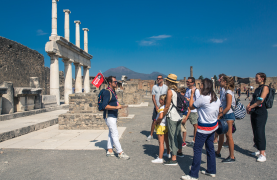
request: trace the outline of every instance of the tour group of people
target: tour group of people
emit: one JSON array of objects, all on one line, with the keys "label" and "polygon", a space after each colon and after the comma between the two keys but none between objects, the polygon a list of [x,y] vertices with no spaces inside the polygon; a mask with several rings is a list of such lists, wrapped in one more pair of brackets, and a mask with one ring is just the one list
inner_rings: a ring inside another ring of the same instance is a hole
[{"label": "tour group of people", "polygon": [[[219,99],[213,89],[213,81],[209,79],[203,79],[200,85],[200,89],[195,88],[195,78],[189,77],[186,82],[188,88],[178,88],[178,83],[176,74],[170,74],[165,78],[160,75],[157,78],[157,84],[152,87],[152,98],[154,105],[152,117],[151,131],[146,140],[151,142],[155,129],[159,144],[159,156],[151,162],[154,163],[162,163],[165,165],[177,165],[177,157],[183,158],[182,147],[189,146],[193,146],[193,152],[194,152],[192,165],[189,174],[181,177],[184,179],[198,179],[201,161],[202,149],[205,143],[207,155],[207,170],[200,173],[213,177],[216,177],[216,157],[221,158],[220,152],[224,144],[229,147],[229,156],[222,160],[223,163],[232,163],[236,161],[234,150],[234,141],[232,136],[233,124],[236,119],[234,114],[234,110],[236,103],[234,92],[235,85],[233,77],[229,77],[224,74],[219,74],[219,79],[221,87]],[[258,151],[251,154],[257,157],[258,162],[266,162],[266,146],[265,127],[268,115],[265,104],[265,100],[269,93],[269,88],[265,84],[267,76],[263,73],[256,73],[256,82],[259,86],[255,90],[251,101],[246,107],[247,113],[251,115],[251,122],[253,133],[254,146]],[[122,108],[118,102],[115,90],[117,86],[117,82],[115,77],[111,76],[106,79],[109,85],[107,89],[103,94],[103,100],[102,107],[104,110],[103,115],[109,130],[106,156],[115,156],[113,150],[113,146],[115,147],[118,159],[129,159],[130,157],[122,150],[118,135],[117,124],[116,126],[118,110]],[[180,113],[177,109],[177,99],[180,95],[185,97],[188,102],[188,107],[187,111]],[[228,125],[228,130],[226,134],[217,134],[218,124],[219,119],[226,121]],[[187,127],[186,123],[188,120],[193,127],[193,141],[185,143]],[[163,157],[167,157],[169,160],[164,162]],[[166,147],[166,151],[164,154],[164,143]],[[219,146],[215,151],[215,145]],[[223,141],[226,136],[226,142]]]}]

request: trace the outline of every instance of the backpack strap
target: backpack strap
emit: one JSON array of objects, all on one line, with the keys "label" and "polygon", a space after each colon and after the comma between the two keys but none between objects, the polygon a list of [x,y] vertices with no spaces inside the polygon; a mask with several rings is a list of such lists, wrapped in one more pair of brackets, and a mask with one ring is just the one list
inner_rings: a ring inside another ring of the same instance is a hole
[{"label": "backpack strap", "polygon": [[[110,102],[112,98],[112,92],[108,89],[106,90],[108,90],[110,94],[110,98],[108,103],[110,103]],[[108,110],[106,110],[106,117],[104,118],[107,118]]]}]

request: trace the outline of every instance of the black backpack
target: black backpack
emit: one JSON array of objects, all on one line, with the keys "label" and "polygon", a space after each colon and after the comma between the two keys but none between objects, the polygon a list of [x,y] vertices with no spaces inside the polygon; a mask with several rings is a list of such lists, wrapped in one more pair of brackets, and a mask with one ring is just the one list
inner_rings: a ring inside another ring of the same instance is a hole
[{"label": "black backpack", "polygon": [[[269,88],[269,92],[266,98],[265,99],[265,103],[266,109],[272,108],[274,100],[275,93],[275,89],[274,89],[270,87],[267,88]],[[260,94],[261,96],[262,90],[263,88],[262,87]]]},{"label": "black backpack", "polygon": [[178,92],[177,95],[177,106],[174,104],[172,100],[171,101],[173,105],[172,107],[174,106],[177,110],[178,112],[183,114],[183,113],[187,111],[189,106],[189,103],[185,97],[185,96]]}]

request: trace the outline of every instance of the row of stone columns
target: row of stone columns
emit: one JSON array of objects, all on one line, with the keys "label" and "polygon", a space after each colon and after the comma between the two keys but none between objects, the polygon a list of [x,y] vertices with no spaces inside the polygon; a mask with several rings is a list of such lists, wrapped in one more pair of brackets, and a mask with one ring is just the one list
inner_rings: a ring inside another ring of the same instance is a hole
[{"label": "row of stone columns", "polygon": [[[75,93],[82,93],[82,77],[81,69],[82,65],[83,67],[84,92],[90,92],[89,71],[90,67],[86,66],[78,62],[75,62],[74,59],[69,59],[63,58],[64,66],[65,77],[64,92],[65,104],[69,104],[69,95],[73,93],[72,90],[72,62],[75,66]],[[50,67],[50,95],[56,95],[57,100],[57,104],[60,105],[60,101],[59,78],[59,56],[52,54],[48,54],[51,60]],[[57,2],[60,0],[52,0],[52,31],[51,36],[57,36]],[[70,41],[69,19],[69,15],[71,11],[67,9],[63,10],[65,14],[65,40]],[[75,45],[80,48],[80,27],[81,21],[73,21],[76,25],[76,40]],[[89,29],[84,28],[84,51],[88,53],[88,33]]]}]

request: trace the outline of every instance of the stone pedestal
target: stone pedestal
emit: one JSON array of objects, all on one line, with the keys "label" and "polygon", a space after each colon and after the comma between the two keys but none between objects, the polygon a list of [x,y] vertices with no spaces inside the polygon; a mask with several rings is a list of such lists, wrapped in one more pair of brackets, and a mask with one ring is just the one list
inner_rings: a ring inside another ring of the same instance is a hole
[{"label": "stone pedestal", "polygon": [[128,105],[122,105],[122,109],[119,109],[118,114],[119,117],[128,117],[129,113],[128,115]]},{"label": "stone pedestal", "polygon": [[11,82],[3,82],[1,86],[2,87],[6,87],[7,89],[7,93],[2,95],[2,114],[10,114],[14,113],[14,101],[13,97],[14,99],[13,83]]},{"label": "stone pedestal", "polygon": [[26,111],[34,110],[35,104],[35,96],[27,96],[26,107]]},{"label": "stone pedestal", "polygon": [[17,97],[14,99],[15,107],[15,112],[24,112],[26,109],[26,101],[27,97],[23,96],[21,97]]}]

